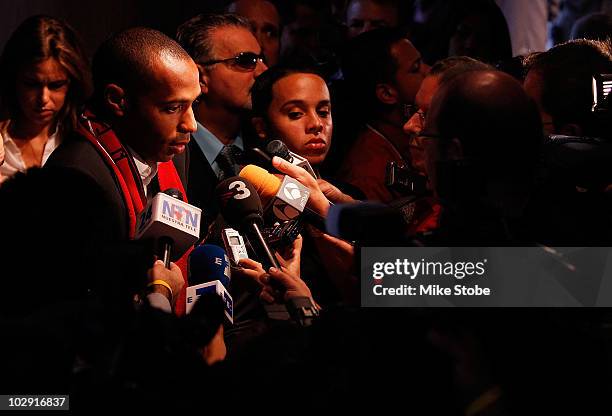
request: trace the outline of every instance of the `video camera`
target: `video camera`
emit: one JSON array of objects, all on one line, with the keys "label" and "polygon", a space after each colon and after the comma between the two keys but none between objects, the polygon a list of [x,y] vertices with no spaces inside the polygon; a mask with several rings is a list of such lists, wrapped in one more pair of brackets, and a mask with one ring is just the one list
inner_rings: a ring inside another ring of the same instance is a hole
[{"label": "video camera", "polygon": [[405,196],[421,196],[427,194],[427,177],[413,170],[411,167],[391,161],[387,165],[385,183],[388,188]]}]

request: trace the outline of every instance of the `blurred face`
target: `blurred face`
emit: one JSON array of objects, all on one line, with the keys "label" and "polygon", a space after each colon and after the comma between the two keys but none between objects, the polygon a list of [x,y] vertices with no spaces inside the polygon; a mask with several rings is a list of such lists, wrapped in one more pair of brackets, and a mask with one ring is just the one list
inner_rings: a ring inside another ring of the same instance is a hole
[{"label": "blurred face", "polygon": [[56,117],[63,108],[70,82],[68,74],[56,59],[52,58],[48,58],[32,65],[26,67],[18,73],[16,83],[16,96],[20,114],[24,121],[38,125],[47,125],[55,121]]},{"label": "blurred face", "polygon": [[[204,77],[207,89],[205,93],[207,102],[222,107],[231,112],[237,112],[251,109],[251,99],[250,92],[255,80],[268,67],[259,60],[253,69],[245,69],[232,61],[206,65]],[[257,40],[249,30],[240,27],[226,26],[214,30],[211,37],[213,48],[212,60],[220,60],[233,58],[244,52],[250,52],[260,56],[262,49]]]},{"label": "blurred face", "polygon": [[492,54],[492,45],[491,41],[493,32],[489,22],[485,16],[480,14],[473,14],[465,17],[465,19],[459,24],[450,40],[449,47],[449,56],[466,56],[487,61]]},{"label": "blurred face", "polygon": [[192,104],[200,94],[198,71],[194,62],[190,60],[183,60],[168,56],[162,56],[156,64],[151,74],[151,79],[144,95],[134,96],[127,95],[127,103],[125,113],[118,121],[125,134],[121,139],[127,143],[148,162],[163,162],[171,160],[175,155],[183,152],[190,138],[190,134],[196,131],[197,127],[192,108]]},{"label": "blurred face", "polygon": [[416,94],[425,76],[429,70],[429,66],[423,63],[420,54],[407,39],[402,39],[391,47],[391,53],[396,61],[398,68],[396,72],[395,86],[398,91],[400,104],[413,104],[415,99]]},{"label": "blurred face", "polygon": [[427,175],[427,171],[425,163],[425,152],[424,145],[419,136],[424,127],[424,123],[431,101],[439,86],[439,76],[427,76],[423,81],[416,95],[415,104],[417,110],[405,124],[403,128],[405,133],[409,135],[410,145],[410,149],[413,167],[420,173]]},{"label": "blurred face", "polygon": [[396,27],[398,24],[397,13],[397,9],[389,5],[383,5],[377,4],[369,0],[355,0],[350,3],[346,13],[346,23],[348,27],[348,37],[352,38],[362,33],[381,27]]},{"label": "blurred face", "polygon": [[272,66],[277,64],[279,58],[280,48],[280,18],[276,8],[272,3],[264,0],[239,0],[232,3],[228,9],[231,12],[236,13],[247,18],[251,24],[256,37],[261,47],[266,58],[267,65]]},{"label": "blurred face", "polygon": [[267,131],[264,135],[271,139],[281,139],[291,151],[307,158],[311,164],[316,165],[323,162],[331,144],[332,129],[333,127],[329,92],[324,80],[317,75],[300,73],[290,75],[277,81],[272,88],[273,99],[268,110]]}]

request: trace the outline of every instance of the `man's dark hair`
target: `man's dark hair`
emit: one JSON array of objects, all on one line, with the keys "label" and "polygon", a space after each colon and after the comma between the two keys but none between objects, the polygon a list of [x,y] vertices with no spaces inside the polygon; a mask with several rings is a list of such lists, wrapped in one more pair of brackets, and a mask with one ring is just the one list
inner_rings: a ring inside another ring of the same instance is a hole
[{"label": "man's dark hair", "polygon": [[251,92],[253,112],[253,116],[266,118],[267,111],[273,99],[273,88],[277,81],[294,74],[312,74],[318,76],[324,81],[322,74],[315,69],[286,66],[275,66],[265,71],[256,79]]},{"label": "man's dark hair", "polygon": [[431,68],[427,76],[440,76],[439,86],[448,82],[460,74],[470,71],[494,70],[494,68],[488,64],[473,58],[465,56],[452,56],[454,57],[449,57],[436,62]]},{"label": "man's dark hair", "polygon": [[381,83],[395,83],[398,64],[391,52],[392,46],[402,40],[407,38],[404,32],[398,29],[380,28],[360,34],[349,42],[343,54],[341,66],[344,77],[350,90],[359,92],[359,98],[364,105],[366,112],[374,110],[384,110],[384,106],[378,99],[376,95],[376,86]]},{"label": "man's dark hair", "polygon": [[246,18],[232,13],[217,13],[215,14],[200,14],[190,19],[179,26],[177,30],[176,39],[194,60],[199,63],[218,58],[213,55],[213,49],[212,34],[218,28],[231,26],[241,28],[252,31],[251,25]]},{"label": "man's dark hair", "polygon": [[101,105],[105,88],[109,84],[114,83],[131,92],[137,92],[144,91],[148,88],[151,75],[155,69],[154,61],[162,55],[168,55],[181,60],[192,60],[177,42],[160,32],[149,28],[139,27],[129,29],[115,34],[105,41],[98,49],[94,56],[92,69],[94,85],[94,104]]},{"label": "man's dark hair", "polygon": [[592,77],[597,74],[604,73],[612,73],[612,43],[608,41],[578,39],[558,45],[537,57],[530,70],[538,75],[541,80],[541,102],[543,109],[551,115],[556,129],[568,123],[578,124],[582,129],[584,135],[597,135],[601,133],[592,122]]}]

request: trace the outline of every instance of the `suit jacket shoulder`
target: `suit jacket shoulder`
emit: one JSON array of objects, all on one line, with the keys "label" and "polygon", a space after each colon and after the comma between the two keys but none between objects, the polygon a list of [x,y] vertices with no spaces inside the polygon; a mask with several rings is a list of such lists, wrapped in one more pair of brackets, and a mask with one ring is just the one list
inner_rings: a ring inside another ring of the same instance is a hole
[{"label": "suit jacket shoulder", "polygon": [[[113,210],[109,215],[116,220],[116,234],[118,239],[124,239],[128,237],[129,220],[121,189],[115,176],[102,157],[91,143],[78,136],[71,136],[62,142],[62,143],[52,154],[45,165],[46,168],[61,167],[74,170],[76,174],[82,174],[91,178],[100,187]],[[75,190],[75,203],[78,203],[78,190]]]}]

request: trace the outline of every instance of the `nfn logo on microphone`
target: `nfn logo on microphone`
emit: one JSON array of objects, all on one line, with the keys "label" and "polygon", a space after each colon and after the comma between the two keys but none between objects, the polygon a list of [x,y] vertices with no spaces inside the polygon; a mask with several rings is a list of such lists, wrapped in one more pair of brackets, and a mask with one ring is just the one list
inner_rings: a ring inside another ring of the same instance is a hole
[{"label": "nfn logo on microphone", "polygon": [[173,203],[167,200],[163,200],[162,205],[162,218],[176,223],[177,222],[182,225],[188,228],[191,227],[194,229],[198,228],[199,220],[199,214],[191,211],[183,206]]}]

